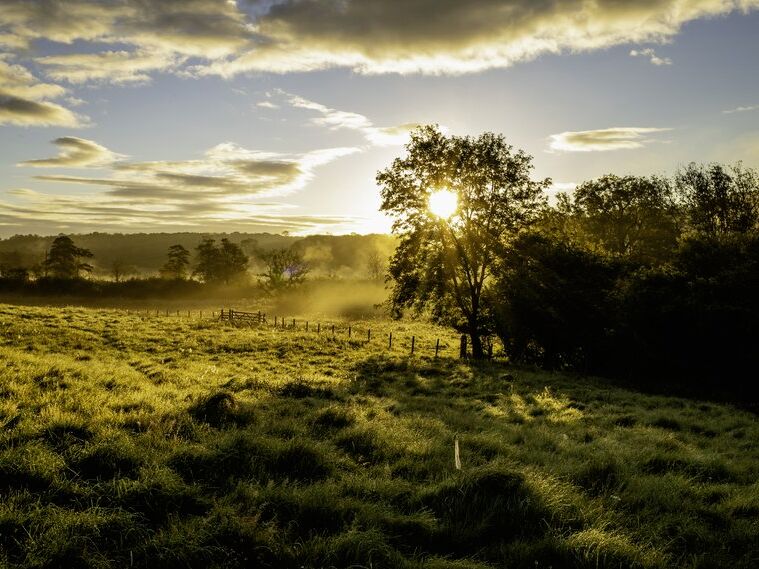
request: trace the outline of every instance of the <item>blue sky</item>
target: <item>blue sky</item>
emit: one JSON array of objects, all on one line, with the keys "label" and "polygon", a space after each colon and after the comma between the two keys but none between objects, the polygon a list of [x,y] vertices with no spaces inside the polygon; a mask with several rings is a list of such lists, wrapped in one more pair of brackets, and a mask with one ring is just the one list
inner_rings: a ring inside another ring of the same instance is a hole
[{"label": "blue sky", "polygon": [[307,1],[235,2],[203,0],[145,2],[134,0],[60,2],[63,12],[51,15],[46,3],[8,1],[0,18],[0,234],[105,231],[217,231],[366,232],[387,230],[387,222],[376,212],[379,200],[374,174],[402,152],[407,132],[414,124],[438,123],[454,134],[503,133],[509,142],[534,156],[535,177],[552,177],[558,190],[606,173],[669,174],[685,162],[742,161],[750,168],[759,164],[759,2],[649,0],[644,3],[600,2],[577,17],[577,3],[477,0],[468,3],[424,0]]}]

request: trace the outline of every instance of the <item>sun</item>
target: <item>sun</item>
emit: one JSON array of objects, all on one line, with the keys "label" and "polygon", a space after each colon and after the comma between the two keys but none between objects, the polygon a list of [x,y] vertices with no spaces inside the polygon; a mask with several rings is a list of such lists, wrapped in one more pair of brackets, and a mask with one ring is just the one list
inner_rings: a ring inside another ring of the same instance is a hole
[{"label": "sun", "polygon": [[449,190],[439,190],[430,194],[428,206],[430,211],[435,215],[441,218],[446,219],[452,216],[456,211],[458,204],[458,197],[456,193]]}]

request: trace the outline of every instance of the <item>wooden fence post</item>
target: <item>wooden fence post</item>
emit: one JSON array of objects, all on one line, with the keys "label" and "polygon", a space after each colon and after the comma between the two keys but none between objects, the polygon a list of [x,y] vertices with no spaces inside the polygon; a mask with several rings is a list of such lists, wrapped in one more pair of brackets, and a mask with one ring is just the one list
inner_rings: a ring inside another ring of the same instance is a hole
[{"label": "wooden fence post", "polygon": [[320,333],[320,323],[317,323],[317,334]]},{"label": "wooden fence post", "polygon": [[332,328],[332,335],[334,338],[335,332],[335,326],[333,323]]},{"label": "wooden fence post", "polygon": [[460,353],[459,357],[463,359],[467,358],[467,336],[463,334],[462,333],[460,340]]},{"label": "wooden fence post", "polygon": [[292,320],[292,328],[295,329],[296,327],[296,322],[294,318]]},{"label": "wooden fence post", "polygon": [[412,336],[411,345],[411,355],[415,354],[414,353],[415,347],[415,336]]},{"label": "wooden fence post", "polygon": [[370,342],[371,340],[371,329],[368,329],[367,334],[367,342]]},{"label": "wooden fence post", "polygon": [[392,349],[392,341],[393,335],[392,337],[392,332],[389,333],[389,338],[388,349]]},{"label": "wooden fence post", "polygon": [[305,323],[305,331],[308,332],[309,328],[309,323],[307,320]]},{"label": "wooden fence post", "polygon": [[439,357],[438,356],[440,342],[439,337],[436,341],[435,350],[435,358]]},{"label": "wooden fence post", "polygon": [[351,338],[352,330],[351,326],[349,326],[348,329],[348,337]]}]

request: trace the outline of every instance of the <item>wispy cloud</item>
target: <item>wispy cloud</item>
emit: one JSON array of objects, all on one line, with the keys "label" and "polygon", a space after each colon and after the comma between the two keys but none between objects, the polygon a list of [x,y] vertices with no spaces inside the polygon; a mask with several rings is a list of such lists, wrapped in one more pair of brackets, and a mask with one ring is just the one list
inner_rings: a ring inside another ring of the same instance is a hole
[{"label": "wispy cloud", "polygon": [[419,123],[409,123],[388,127],[378,127],[366,116],[358,113],[334,109],[327,106],[284,91],[279,90],[275,93],[283,98],[291,106],[316,112],[321,115],[311,120],[312,124],[334,130],[352,130],[362,134],[367,141],[374,146],[383,146],[402,145],[408,141],[409,132],[418,127]]},{"label": "wispy cloud", "polygon": [[731,114],[759,110],[759,104],[757,105],[743,106],[739,106],[732,109],[722,111],[723,114]]},{"label": "wispy cloud", "polygon": [[614,127],[604,129],[581,131],[570,131],[554,134],[549,137],[551,149],[555,151],[568,152],[582,152],[605,151],[628,149],[638,149],[655,140],[646,135],[669,131],[671,128],[637,127]]},{"label": "wispy cloud", "polygon": [[639,50],[634,49],[630,51],[629,55],[632,57],[644,57],[648,58],[650,63],[656,66],[663,66],[672,65],[672,60],[667,57],[659,57],[655,52],[654,48],[647,48]]},{"label": "wispy cloud", "polygon": [[62,167],[75,168],[100,167],[109,165],[124,157],[91,140],[69,136],[57,138],[51,142],[60,148],[58,156],[51,158],[30,160],[19,163],[18,166],[44,167]]}]

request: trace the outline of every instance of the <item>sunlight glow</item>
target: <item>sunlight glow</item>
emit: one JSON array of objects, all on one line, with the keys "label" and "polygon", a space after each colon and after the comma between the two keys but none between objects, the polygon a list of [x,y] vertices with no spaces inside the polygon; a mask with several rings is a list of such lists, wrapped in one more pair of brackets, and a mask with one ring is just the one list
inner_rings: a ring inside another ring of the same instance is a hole
[{"label": "sunlight glow", "polygon": [[455,192],[448,190],[439,190],[430,194],[428,206],[430,211],[435,215],[441,218],[446,219],[450,218],[455,212],[458,206],[458,197]]}]

